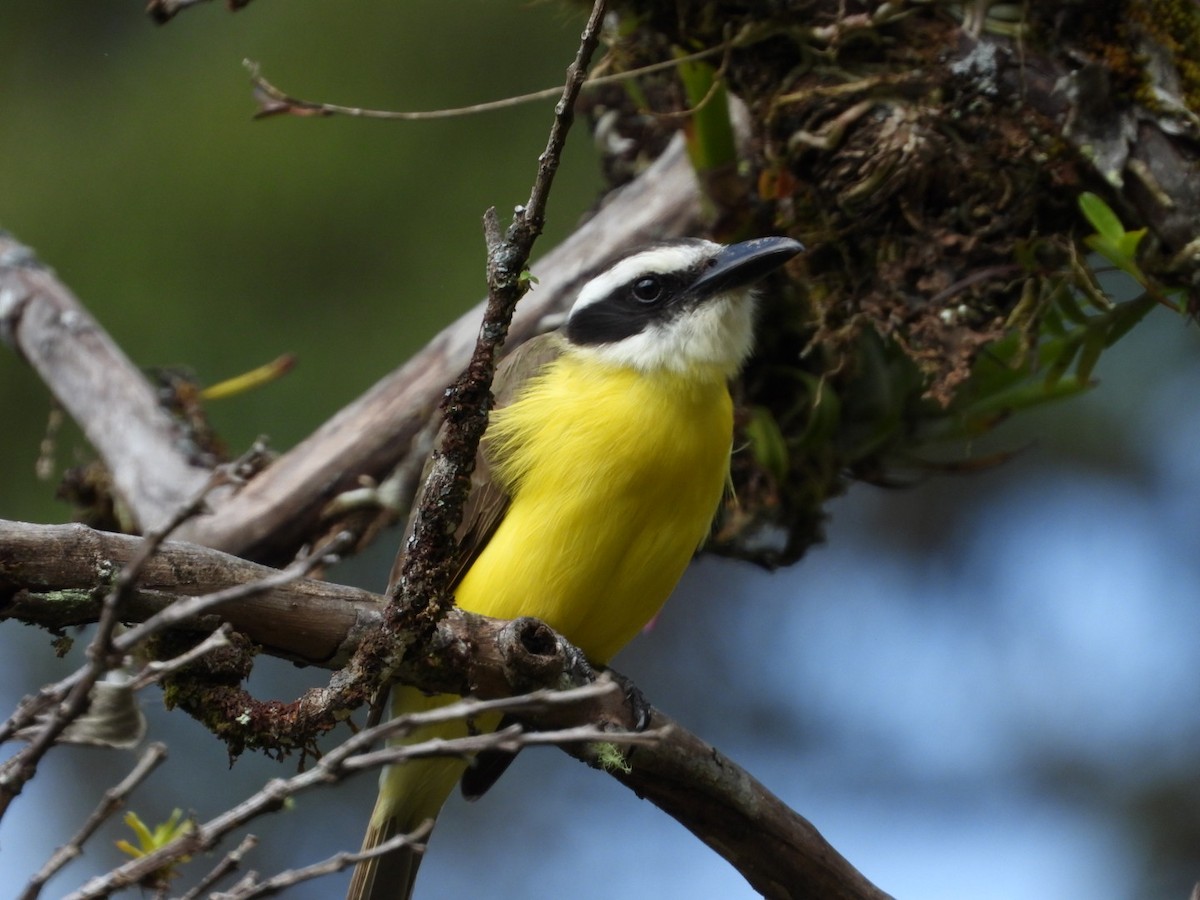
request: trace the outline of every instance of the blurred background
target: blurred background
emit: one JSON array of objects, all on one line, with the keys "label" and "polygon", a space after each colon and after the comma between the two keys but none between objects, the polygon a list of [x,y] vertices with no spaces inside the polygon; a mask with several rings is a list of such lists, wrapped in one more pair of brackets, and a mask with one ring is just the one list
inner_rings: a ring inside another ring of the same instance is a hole
[{"label": "blurred background", "polygon": [[[655,626],[616,660],[654,702],[736,759],[809,819],[873,881],[899,898],[1181,898],[1200,877],[1200,617],[1200,478],[1197,334],[1193,325],[1158,311],[1101,362],[1098,388],[1082,399],[1024,416],[975,449],[1019,449],[1009,464],[974,476],[932,476],[901,490],[856,487],[829,508],[828,543],[792,569],[771,575],[730,561],[700,560]],[[551,115],[548,104],[431,123],[283,119],[255,122],[243,57],[291,94],[330,102],[410,110],[464,105],[559,84],[583,19],[560,3],[262,0],[235,16],[209,5],[156,29],[127,1],[65,5],[9,0],[0,37],[0,223],[52,265],[139,366],[186,365],[209,384],[292,351],[300,364],[279,384],[212,406],[213,421],[236,452],[262,433],[280,450],[291,446],[483,296],[482,214],[490,204],[504,212],[526,198]],[[447,807],[421,876],[424,897],[753,897],[742,878],[662,813],[556,751],[529,752],[482,802]],[[15,891],[134,762],[132,753],[65,749],[52,754],[0,826],[0,884]],[[223,749],[185,716],[168,713],[147,693],[152,738],[168,741],[171,756],[130,804],[149,823],[179,807],[207,819],[296,765],[247,756],[229,770]],[[0,517],[57,523],[70,513],[33,474],[51,403],[43,386],[11,352],[0,352]],[[267,874],[357,847],[375,794],[370,776],[345,788],[301,796],[292,810],[254,824],[263,841],[247,865]],[[0,627],[0,712],[79,661],[53,659],[47,635],[9,622]],[[600,190],[593,154],[582,128],[575,133],[551,201],[544,249],[569,231]],[[57,897],[121,860],[112,842],[129,834],[114,821],[43,894]],[[249,684],[259,696],[289,699],[327,675],[264,659]],[[397,536],[330,576],[377,590],[385,581]],[[88,455],[76,431],[66,427],[57,440],[56,472]],[[298,888],[290,897],[338,897],[347,875]]]}]

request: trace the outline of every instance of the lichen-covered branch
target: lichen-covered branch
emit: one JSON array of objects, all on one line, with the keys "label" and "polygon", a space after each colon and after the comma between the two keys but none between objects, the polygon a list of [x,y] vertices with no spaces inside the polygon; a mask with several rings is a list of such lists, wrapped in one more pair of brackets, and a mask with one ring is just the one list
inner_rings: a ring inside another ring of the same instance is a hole
[{"label": "lichen-covered branch", "polygon": [[[876,900],[884,896],[839,855],[809,822],[783,804],[739,766],[651,707],[648,720],[659,739],[628,753],[631,771],[613,775],[682,823],[744,873],[754,887],[770,897],[830,896]],[[398,677],[429,690],[501,698],[542,688],[592,684],[597,676],[582,654],[536,620],[494,621],[454,609],[439,622],[426,654],[402,667]],[[0,617],[36,624],[78,625],[97,619],[103,596],[85,589],[135,553],[139,539],[76,527],[0,523],[0,547],[18,548],[0,562]],[[381,616],[385,598],[352,588],[304,579],[262,591],[246,590],[237,604],[212,611],[179,628],[205,630],[225,618],[247,631],[261,629],[277,642],[272,652],[320,665],[335,666]],[[134,621],[153,615],[174,594],[235,588],[245,578],[250,585],[272,571],[206,548],[166,541],[142,571],[146,584],[132,594],[124,612]],[[586,702],[526,714],[522,719],[533,729],[560,729],[589,723],[610,730],[636,730],[641,709],[632,709],[621,693],[608,691]],[[320,706],[319,691],[294,704],[278,704],[269,726],[292,725],[272,752],[304,747],[342,722]],[[244,718],[244,731],[222,735],[232,743],[266,740],[273,732],[251,712],[252,697],[240,707],[226,711],[225,722],[231,728]],[[220,686],[207,668],[194,689],[209,691],[201,709],[218,708],[212,697],[240,697],[240,689]],[[594,751],[584,744],[566,748],[589,765],[597,765]],[[267,627],[290,609],[291,628]]]}]

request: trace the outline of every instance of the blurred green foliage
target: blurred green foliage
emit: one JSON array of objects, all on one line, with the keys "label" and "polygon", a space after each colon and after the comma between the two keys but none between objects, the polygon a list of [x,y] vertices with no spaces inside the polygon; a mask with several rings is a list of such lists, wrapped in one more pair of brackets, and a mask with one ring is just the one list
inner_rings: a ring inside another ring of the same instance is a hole
[{"label": "blurred green foliage", "polygon": [[[190,10],[162,28],[149,23],[136,4],[111,0],[68,5],[21,0],[7,4],[0,38],[0,226],[38,251],[139,366],[186,365],[207,385],[294,351],[300,363],[283,381],[212,406],[211,417],[235,453],[262,432],[281,450],[295,443],[484,295],[484,262],[480,217],[489,205],[505,211],[526,200],[552,114],[552,101],[461,119],[415,123],[279,118],[256,122],[244,57],[260,61],[265,75],[284,90],[307,99],[406,110],[459,106],[560,84],[583,21],[558,6],[479,0],[342,3],[262,0],[233,15],[217,2]],[[63,521],[70,513],[33,474],[50,404],[48,392],[20,360],[6,350],[0,354],[0,461],[0,516],[38,521]],[[571,228],[600,187],[589,139],[581,126],[572,137],[551,202],[543,251]],[[57,441],[56,474],[88,451],[70,428]]]}]

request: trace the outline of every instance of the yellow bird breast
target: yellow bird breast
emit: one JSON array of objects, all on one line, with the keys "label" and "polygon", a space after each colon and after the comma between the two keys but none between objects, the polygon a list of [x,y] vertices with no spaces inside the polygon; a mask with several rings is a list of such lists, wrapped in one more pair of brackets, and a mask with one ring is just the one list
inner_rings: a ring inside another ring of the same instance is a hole
[{"label": "yellow bird breast", "polygon": [[727,480],[732,431],[732,404],[722,373],[646,373],[581,359],[567,352],[530,380],[512,404],[494,413],[484,443],[495,475],[511,494],[510,508],[492,537],[460,583],[455,599],[463,609],[505,619],[528,615],[541,618],[598,662],[606,662],[658,612],[709,531]]}]

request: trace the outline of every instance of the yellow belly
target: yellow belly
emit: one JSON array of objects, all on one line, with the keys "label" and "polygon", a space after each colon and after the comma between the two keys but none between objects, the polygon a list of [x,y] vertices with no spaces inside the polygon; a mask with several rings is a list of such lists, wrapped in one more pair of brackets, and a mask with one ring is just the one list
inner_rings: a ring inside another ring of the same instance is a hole
[{"label": "yellow belly", "polygon": [[[494,414],[485,441],[493,467],[513,498],[505,518],[459,584],[455,600],[464,609],[504,619],[527,615],[543,619],[600,664],[606,662],[657,613],[710,528],[727,479],[732,427],[732,404],[721,372],[687,378],[670,374],[651,376],[589,364],[563,355],[517,397],[517,401]],[[364,847],[374,846],[391,834],[406,832],[436,814],[468,763],[459,757],[416,761],[386,768]],[[355,877],[366,883],[391,879],[410,888],[419,857],[397,853],[393,871],[381,862],[360,866]],[[402,685],[393,689],[393,715],[440,706],[456,698],[444,695],[427,696]],[[465,736],[466,722],[419,728],[402,742]],[[472,724],[483,731],[496,727],[496,715]]]},{"label": "yellow belly", "polygon": [[547,622],[598,662],[606,662],[657,613],[710,528],[727,479],[733,408],[722,376],[647,375],[581,361],[568,355],[558,359],[507,407],[494,414],[485,443],[497,475],[508,487],[513,500],[501,525],[459,584],[455,601],[464,609],[504,619],[531,614]]}]

